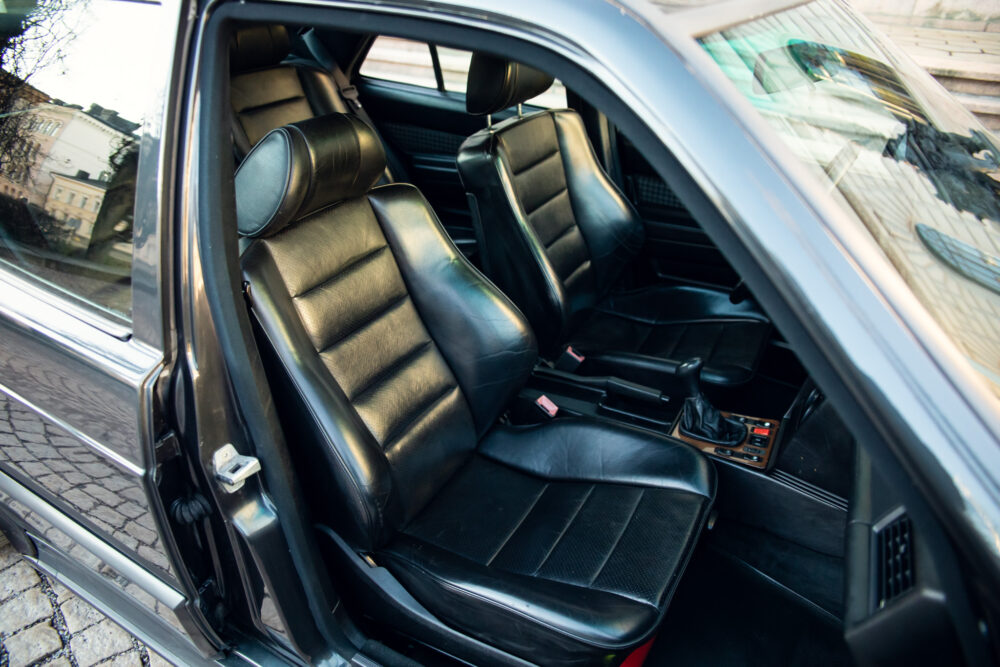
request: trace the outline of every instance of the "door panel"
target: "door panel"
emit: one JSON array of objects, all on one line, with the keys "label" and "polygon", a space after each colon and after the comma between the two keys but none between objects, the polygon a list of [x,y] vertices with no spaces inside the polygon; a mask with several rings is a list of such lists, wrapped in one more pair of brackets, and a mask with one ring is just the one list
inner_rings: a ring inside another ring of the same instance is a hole
[{"label": "door panel", "polygon": [[475,236],[464,190],[457,169],[456,158],[460,145],[468,136],[485,127],[485,118],[466,114],[464,95],[404,84],[360,77],[358,87],[366,109],[385,141],[407,170],[406,178],[421,190],[458,246],[468,255],[474,255]]},{"label": "door panel", "polygon": [[738,276],[676,196],[642,156],[636,147],[625,137],[618,135],[617,144],[626,194],[642,217],[646,228],[646,243],[644,247],[644,256],[656,277],[663,280],[709,285],[729,289],[738,282]]}]

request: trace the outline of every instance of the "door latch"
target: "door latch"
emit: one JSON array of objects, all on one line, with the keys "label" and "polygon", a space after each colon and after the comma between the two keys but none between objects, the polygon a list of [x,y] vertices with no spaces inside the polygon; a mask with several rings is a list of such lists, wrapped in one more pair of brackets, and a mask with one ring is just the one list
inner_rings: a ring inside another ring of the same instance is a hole
[{"label": "door latch", "polygon": [[247,479],[256,474],[262,469],[259,460],[255,457],[240,454],[230,442],[213,453],[213,464],[215,476],[227,493],[232,493],[243,487]]}]

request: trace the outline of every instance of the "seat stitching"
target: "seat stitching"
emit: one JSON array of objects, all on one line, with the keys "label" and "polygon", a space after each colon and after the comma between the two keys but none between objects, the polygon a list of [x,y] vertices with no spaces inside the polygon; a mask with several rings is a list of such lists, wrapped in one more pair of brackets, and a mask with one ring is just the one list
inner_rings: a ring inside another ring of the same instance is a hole
[{"label": "seat stitching", "polygon": [[564,279],[561,281],[567,286],[573,278],[584,269],[590,265],[590,259],[586,259],[580,264]]},{"label": "seat stitching", "polygon": [[446,385],[445,390],[434,397],[429,403],[419,408],[416,414],[412,417],[395,426],[386,437],[384,441],[383,450],[386,450],[397,438],[402,436],[403,432],[409,429],[425,417],[442,401],[453,391],[458,389],[457,385]]},{"label": "seat stitching", "polygon": [[296,95],[291,97],[281,99],[268,102],[260,105],[247,107],[236,113],[243,114],[251,114],[260,111],[276,107],[293,101],[302,100],[306,100],[306,95]]},{"label": "seat stitching", "polygon": [[588,588],[592,588],[594,583],[599,577],[617,548],[621,540],[630,526],[636,515],[636,511],[644,496],[646,489],[642,487],[628,519],[619,535],[610,549],[601,566],[588,583]]},{"label": "seat stitching", "polygon": [[312,292],[337,280],[346,274],[360,268],[362,264],[366,264],[376,255],[389,248],[387,245],[383,245],[352,260],[346,265],[338,269],[333,273],[319,282],[300,293],[291,296],[293,298],[303,298]]},{"label": "seat stitching", "polygon": [[384,316],[391,310],[398,306],[403,302],[408,299],[409,294],[405,292],[391,300],[383,307],[371,314],[365,317],[354,327],[320,350],[317,351],[322,354],[334,347],[340,345],[349,338],[359,333],[364,329],[375,323],[379,319]]},{"label": "seat stitching", "polygon": [[578,226],[574,221],[568,225],[554,238],[546,244],[544,246],[546,250],[550,249],[557,243],[565,237],[574,229],[578,227]]},{"label": "seat stitching", "polygon": [[431,345],[431,340],[424,340],[402,355],[397,359],[381,370],[372,378],[350,398],[352,402],[361,398],[367,393],[386,380],[411,361]]},{"label": "seat stitching", "polygon": [[540,491],[520,518],[513,528],[504,539],[500,545],[490,557],[485,564],[486,567],[489,567],[495,558],[496,558],[520,527],[549,487],[549,483],[546,481]]},{"label": "seat stitching", "polygon": [[[537,625],[548,628],[554,632],[588,645],[603,648],[617,649],[633,643],[621,644],[602,643],[585,638],[547,622],[537,617],[532,616],[499,601],[461,587],[431,571],[411,559],[395,556],[436,582],[443,587],[463,596],[480,600],[484,603],[522,618]],[[653,609],[662,617],[662,610],[656,605],[644,600],[639,600],[626,595],[607,591],[601,591],[602,593],[622,598]],[[563,585],[589,590],[574,584],[563,582],[556,582]]]},{"label": "seat stitching", "polygon": [[554,193],[546,198],[541,202],[531,209],[531,211],[525,211],[526,216],[530,216],[554,200],[563,193],[568,191],[567,185],[564,185]]},{"label": "seat stitching", "polygon": [[591,484],[588,491],[554,542],[545,555],[542,561],[534,570],[530,576],[537,576],[540,571],[574,522],[592,495],[595,488],[595,484]]},{"label": "seat stitching", "polygon": [[557,146],[553,151],[547,154],[543,157],[517,171],[512,170],[512,175],[517,176],[528,171],[546,161],[559,154],[559,149]]}]

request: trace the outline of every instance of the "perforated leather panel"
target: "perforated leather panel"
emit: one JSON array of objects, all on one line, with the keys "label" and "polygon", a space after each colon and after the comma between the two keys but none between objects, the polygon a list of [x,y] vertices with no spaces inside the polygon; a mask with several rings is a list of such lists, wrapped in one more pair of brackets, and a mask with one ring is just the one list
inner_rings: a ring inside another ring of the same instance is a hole
[{"label": "perforated leather panel", "polygon": [[607,592],[655,606],[672,582],[671,573],[678,570],[685,546],[700,527],[700,510],[705,498],[688,492],[623,485],[544,481],[479,457],[463,469],[406,532],[416,538],[465,557],[472,562],[507,572]]}]

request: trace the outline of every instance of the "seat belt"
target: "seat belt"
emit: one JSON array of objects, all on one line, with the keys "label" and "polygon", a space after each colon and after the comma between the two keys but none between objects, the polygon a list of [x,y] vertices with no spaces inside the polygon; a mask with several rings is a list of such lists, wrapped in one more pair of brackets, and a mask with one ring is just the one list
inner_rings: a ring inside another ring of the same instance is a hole
[{"label": "seat belt", "polygon": [[405,172],[400,168],[394,154],[388,150],[388,146],[371,118],[367,113],[360,101],[357,88],[350,81],[332,55],[315,35],[314,29],[310,29],[300,35],[303,43],[317,63],[323,67],[333,79],[340,96],[349,110],[371,128],[382,145],[386,150],[386,159],[387,163],[384,177],[388,183],[395,181],[395,175],[401,175]]},{"label": "seat belt", "polygon": [[357,88],[351,83],[341,68],[330,57],[328,70],[349,110],[357,116],[372,129],[385,151],[386,161],[384,180],[389,183],[394,182],[405,173],[395,155],[364,108],[360,101]]},{"label": "seat belt", "polygon": [[331,65],[328,69],[338,89],[340,95],[350,110],[359,117],[374,130],[375,128],[374,123],[365,110],[360,102],[358,92],[356,87],[352,85],[343,71],[336,63],[331,60]]}]

